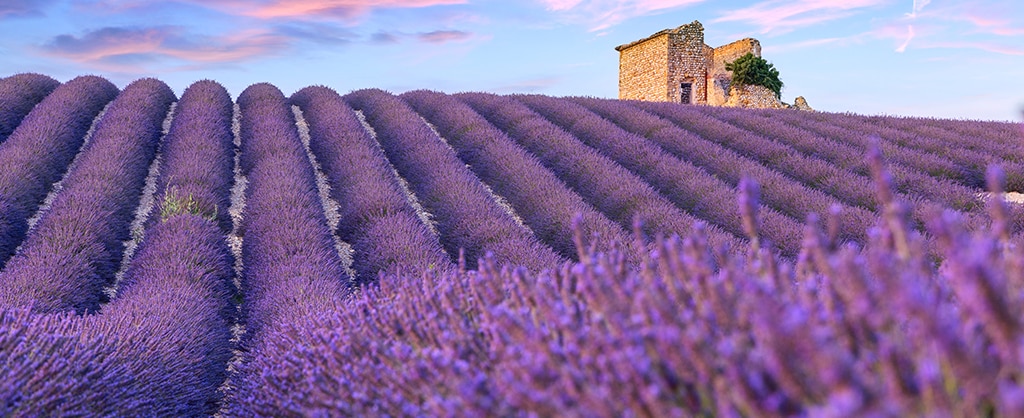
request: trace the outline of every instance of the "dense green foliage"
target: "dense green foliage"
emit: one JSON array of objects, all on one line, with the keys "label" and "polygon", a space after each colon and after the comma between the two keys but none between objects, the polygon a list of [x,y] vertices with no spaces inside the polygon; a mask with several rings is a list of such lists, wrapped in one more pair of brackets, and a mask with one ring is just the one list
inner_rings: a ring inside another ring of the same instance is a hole
[{"label": "dense green foliage", "polygon": [[726,63],[726,70],[733,72],[731,88],[737,88],[744,85],[759,85],[767,88],[774,92],[777,98],[781,98],[781,90],[784,84],[779,77],[779,72],[771,63],[760,57],[755,56],[751,53],[747,53],[734,61]]}]

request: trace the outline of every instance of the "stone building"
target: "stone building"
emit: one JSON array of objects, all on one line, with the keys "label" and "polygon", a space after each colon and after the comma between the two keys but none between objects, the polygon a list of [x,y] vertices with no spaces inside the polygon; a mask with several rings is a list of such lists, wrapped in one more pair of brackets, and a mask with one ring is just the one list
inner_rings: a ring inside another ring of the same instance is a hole
[{"label": "stone building", "polygon": [[[747,38],[714,48],[705,44],[702,24],[698,21],[675,28],[663,30],[643,39],[615,47],[620,54],[619,73],[619,98],[631,100],[662,101],[716,105],[726,105],[730,102],[729,91],[731,72],[725,70],[725,65],[748,53],[761,57],[761,45],[757,39]],[[762,94],[759,89],[744,89],[742,94]],[[771,98],[778,103],[772,93]],[[738,102],[751,102],[745,99]]]}]

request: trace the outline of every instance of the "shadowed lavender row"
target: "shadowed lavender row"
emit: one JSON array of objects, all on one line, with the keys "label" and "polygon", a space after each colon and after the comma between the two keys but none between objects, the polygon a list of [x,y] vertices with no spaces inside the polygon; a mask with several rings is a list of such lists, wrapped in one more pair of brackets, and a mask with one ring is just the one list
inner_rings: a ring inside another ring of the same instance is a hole
[{"label": "shadowed lavender row", "polygon": [[175,97],[168,85],[154,79],[142,79],[132,83],[115,99],[99,123],[79,162],[69,174],[51,207],[44,213],[18,253],[7,264],[0,277],[0,304],[10,307],[30,307],[37,312],[53,312],[73,310],[79,313],[96,310],[105,298],[102,289],[111,282],[120,264],[124,242],[129,236],[129,225],[134,215],[150,164],[155,156],[162,124]]},{"label": "shadowed lavender row", "polygon": [[812,213],[822,214],[829,213],[835,208],[841,209],[839,232],[842,239],[863,242],[866,230],[871,226],[875,215],[867,209],[844,204],[834,197],[812,188],[767,166],[747,158],[728,148],[702,138],[656,115],[637,108],[629,103],[596,99],[579,98],[574,100],[630,132],[645,137],[680,159],[692,162],[731,184],[737,184],[743,176],[749,176],[761,184],[765,204],[796,219],[805,219]]},{"label": "shadowed lavender row", "polygon": [[865,208],[875,211],[878,207],[869,178],[841,169],[818,158],[806,156],[791,147],[749,131],[735,127],[712,117],[696,107],[668,106],[664,103],[630,102],[631,105],[659,116],[705,139],[730,149],[745,157],[772,168],[813,188],[829,194],[849,205]]},{"label": "shadowed lavender row", "polygon": [[390,168],[384,154],[361,125],[354,112],[335,91],[325,87],[308,87],[292,95],[289,102],[300,107],[309,126],[311,149],[329,180],[332,196],[339,204],[340,217],[337,235],[354,247],[353,265],[360,283],[368,283],[376,280],[380,272],[387,274],[395,273],[400,269],[410,276],[429,269],[447,270],[455,267],[438,240],[419,219]]},{"label": "shadowed lavender row", "polygon": [[926,118],[914,117],[887,117],[856,115],[842,115],[846,118],[863,121],[877,126],[893,128],[909,134],[916,134],[933,142],[957,143],[961,148],[975,151],[995,157],[1003,164],[1024,162],[1024,150],[1020,148],[1019,123]]},{"label": "shadowed lavender row", "polygon": [[[1006,167],[1010,190],[1024,191],[1024,165],[1021,165],[1019,143],[997,141],[1001,136],[998,130],[993,134],[982,129],[981,135],[963,135],[936,130],[932,130],[926,135],[909,128],[914,124],[899,123],[892,118],[867,118],[862,116],[841,114],[827,114],[827,122],[838,127],[866,135],[876,135],[885,140],[948,158],[964,167],[972,186],[980,188],[984,185],[984,174],[987,166],[996,163]],[[817,116],[808,116],[813,119]]]},{"label": "shadowed lavender row", "polygon": [[[273,330],[265,341],[279,355],[275,363],[264,363],[263,390],[254,396],[249,414],[312,416],[331,414],[359,416],[1017,416],[1024,414],[1024,358],[1022,352],[1024,302],[1017,296],[1024,283],[1020,268],[1024,251],[1005,240],[1005,229],[965,234],[951,212],[934,217],[928,228],[944,245],[942,264],[932,262],[919,235],[909,227],[906,206],[894,201],[878,157],[874,158],[884,214],[863,252],[837,243],[811,219],[797,265],[760,253],[718,264],[704,235],[656,241],[656,250],[643,254],[641,266],[627,267],[616,254],[594,254],[570,268],[534,274],[500,268],[486,260],[477,272],[449,273],[437,278],[394,278],[354,295],[337,310],[303,317]],[[746,224],[756,224],[755,185],[740,185]],[[1006,208],[992,207],[996,226]]]},{"label": "shadowed lavender row", "polygon": [[[670,154],[657,145],[639,136],[628,132],[582,106],[567,100],[535,95],[514,97],[568,132],[581,142],[597,150],[643,179],[663,196],[688,213],[738,236],[744,236],[744,225],[736,204],[737,196],[734,188],[701,168]],[[766,206],[761,210],[763,221],[763,237],[773,243],[785,256],[794,257],[799,250],[801,238],[799,222]]]},{"label": "shadowed lavender row", "polygon": [[[630,225],[636,220],[641,220],[643,231],[653,237],[657,234],[691,234],[701,221],[681,211],[641,179],[613,161],[597,152],[527,107],[511,98],[482,93],[465,93],[456,96],[475,110],[534,155],[563,181],[606,216],[624,226]],[[743,248],[741,242],[733,235],[723,231],[716,226],[709,226],[708,233],[715,246],[727,244],[734,248]]]},{"label": "shadowed lavender row", "polygon": [[317,311],[332,308],[345,292],[347,281],[340,258],[333,247],[333,242],[316,188],[315,175],[299,139],[293,115],[282,93],[274,86],[264,83],[250,86],[238,98],[241,114],[241,165],[248,182],[246,190],[246,206],[242,226],[244,239],[242,249],[244,270],[242,280],[243,311],[248,334],[257,339],[264,327],[273,327],[304,311]]},{"label": "shadowed lavender row", "polygon": [[523,227],[498,205],[482,183],[411,108],[395,96],[380,90],[360,90],[344,97],[351,106],[364,111],[367,120],[377,132],[377,138],[388,158],[403,177],[408,180],[415,194],[437,221],[441,241],[451,257],[458,257],[460,250],[465,252],[467,266],[474,269],[477,259],[485,256],[485,251],[492,251],[500,262],[523,266],[536,270],[557,266],[563,259]]},{"label": "shadowed lavender row", "polygon": [[45,75],[30,73],[22,73],[0,79],[0,144],[4,141],[15,129],[33,108],[55,89],[59,86],[59,82]]},{"label": "shadowed lavender row", "polygon": [[122,292],[97,315],[78,316],[70,312],[51,314],[34,314],[23,308],[0,309],[0,364],[4,364],[4,372],[0,379],[0,415],[7,417],[58,416],[208,416],[215,412],[218,399],[217,389],[223,380],[230,355],[228,322],[223,315],[230,302],[228,285],[232,272],[230,255],[217,226],[194,215],[175,216],[149,229],[145,241],[134,259]]},{"label": "shadowed lavender row", "polygon": [[[762,117],[755,113],[734,109],[707,108],[707,114],[743,129],[756,133],[762,137],[792,148],[807,156],[819,158],[841,170],[849,171],[860,176],[869,176],[869,171],[863,157],[871,138],[864,135],[862,142],[865,146],[856,147],[828,138],[817,135],[774,119]],[[960,211],[984,211],[984,206],[977,196],[978,190],[968,186],[972,183],[960,178],[937,178],[929,173],[922,172],[897,162],[890,162],[889,170],[892,174],[896,190],[908,196],[918,196]],[[918,161],[927,161],[931,154],[916,152],[912,159]]]},{"label": "shadowed lavender row", "polygon": [[45,99],[33,108],[9,137],[0,146],[0,207],[0,269],[24,239],[28,227],[27,220],[43,201],[52,185],[62,177],[83,143],[86,134],[96,116],[118,93],[118,88],[103,78],[92,76],[82,76],[74,79],[58,87]]},{"label": "shadowed lavender row", "polygon": [[[101,317],[115,333],[131,327],[148,330],[149,336],[132,336],[133,343],[152,346],[137,361],[144,361],[131,370],[142,383],[137,389],[150,389],[149,399],[140,406],[122,404],[120,411],[137,410],[144,415],[211,415],[218,410],[221,394],[217,390],[227,377],[227,364],[231,356],[231,324],[237,315],[232,299],[233,260],[224,237],[231,224],[226,212],[232,177],[233,138],[231,132],[232,102],[226,90],[216,82],[205,80],[194,83],[183,93],[162,146],[162,167],[158,181],[156,210],[151,214],[139,254],[133,258],[115,299],[103,308]],[[158,388],[146,388],[160,382],[165,379]]]},{"label": "shadowed lavender row", "polygon": [[[894,166],[902,165],[918,170],[936,178],[956,180],[969,187],[978,187],[980,179],[976,178],[967,168],[948,158],[891,141],[876,140],[887,159]],[[860,156],[872,143],[872,134],[842,128],[830,122],[831,114],[822,114],[806,115],[796,112],[784,112],[761,110],[748,112],[752,117],[756,115],[766,119],[783,122],[793,128],[804,130],[809,134],[827,138],[848,151],[856,150],[856,156]],[[867,167],[862,164],[862,159],[850,159],[850,163],[857,163],[855,171],[865,175]],[[778,135],[782,141],[785,136]],[[832,152],[827,149],[820,152]]]},{"label": "shadowed lavender row", "polygon": [[[208,81],[194,84],[183,95],[162,148],[164,157],[160,180],[163,209],[152,215],[141,246],[133,259],[114,301],[102,307],[100,315],[79,317],[63,314],[28,314],[20,309],[0,312],[0,362],[6,365],[0,388],[0,416],[29,416],[43,412],[56,415],[77,415],[208,416],[216,412],[220,399],[219,387],[225,379],[231,353],[229,325],[235,313],[231,298],[232,259],[221,230],[212,219],[204,218],[204,208],[215,207],[228,193],[215,177],[222,174],[217,165],[230,165],[230,137],[225,148],[221,136],[230,124],[231,101],[223,87]],[[190,184],[192,206],[182,206],[166,189],[181,184]],[[118,118],[122,105],[131,104],[131,111],[147,108],[118,99],[104,118]],[[132,84],[122,95],[165,96],[160,90],[147,91]],[[202,166],[206,171],[188,174],[188,183],[179,183],[182,173]],[[63,362],[42,364],[30,360],[40,355]],[[101,141],[105,131],[100,127],[95,140]],[[228,119],[216,118],[227,107]]]},{"label": "shadowed lavender row", "polygon": [[432,123],[474,173],[497,193],[506,198],[538,238],[567,258],[577,258],[573,227],[574,217],[580,216],[576,226],[585,238],[600,244],[630,242],[624,229],[597,211],[563,183],[537,159],[465,104],[446,94],[426,91],[415,91],[400,96],[416,110]]},{"label": "shadowed lavender row", "polygon": [[[879,207],[873,196],[871,181],[868,177],[841,169],[819,158],[805,155],[789,146],[753,132],[738,128],[716,119],[694,107],[674,106],[669,103],[629,102],[633,106],[654,113],[708,140],[714,141],[803,182],[817,190],[823,191],[849,204],[878,211]],[[933,213],[949,207],[945,202],[928,199],[917,194],[900,193],[900,197],[910,203],[914,220],[920,225],[924,225]],[[975,212],[967,212],[965,221],[974,228],[984,224],[984,219]],[[948,193],[942,190],[934,190],[933,196],[945,197]],[[968,200],[964,204],[968,210],[976,206],[976,201]],[[988,163],[980,163],[982,168]],[[842,118],[842,114],[835,117]]]},{"label": "shadowed lavender row", "polygon": [[272,344],[270,335],[286,325],[320,313],[336,311],[347,291],[347,278],[334,244],[319,197],[313,168],[301,144],[293,114],[281,91],[272,85],[263,83],[249,86],[238,98],[241,114],[241,164],[249,183],[246,189],[246,207],[243,220],[244,238],[242,246],[243,270],[241,287],[243,320],[246,327],[243,344],[245,355],[230,379],[232,387],[222,411],[232,416],[249,416],[261,406],[253,400],[265,389],[264,381],[272,368],[264,367],[283,360]]},{"label": "shadowed lavender row", "polygon": [[228,209],[230,205],[230,190],[233,183],[233,169],[232,158],[234,150],[231,128],[233,111],[231,98],[223,86],[213,81],[203,80],[193,84],[187,89],[176,107],[172,123],[161,149],[163,166],[157,184],[155,216],[149,216],[150,225],[177,213],[187,212],[199,215],[215,221],[223,231],[230,231],[232,225]]}]

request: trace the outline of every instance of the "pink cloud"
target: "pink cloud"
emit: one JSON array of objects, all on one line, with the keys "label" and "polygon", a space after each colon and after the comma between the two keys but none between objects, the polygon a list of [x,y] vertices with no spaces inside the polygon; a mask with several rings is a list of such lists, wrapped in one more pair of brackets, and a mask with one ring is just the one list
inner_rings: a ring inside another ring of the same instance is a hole
[{"label": "pink cloud", "polygon": [[351,20],[364,15],[373,9],[384,8],[420,8],[445,5],[466,4],[469,0],[275,0],[253,1],[227,0],[189,0],[192,2],[213,7],[228,13],[264,19],[284,18],[301,19],[336,19]]},{"label": "pink cloud", "polygon": [[410,40],[435,44],[439,44],[457,42],[464,42],[475,39],[484,39],[471,32],[456,30],[434,30],[436,31],[413,33],[391,32],[377,32],[370,37],[370,42],[377,44],[398,44]]},{"label": "pink cloud", "polygon": [[842,45],[856,40],[856,37],[832,37],[828,38],[812,39],[784,44],[775,44],[765,45],[763,48],[763,53],[768,54],[773,54],[809,48],[813,48],[828,45]]},{"label": "pink cloud", "polygon": [[930,4],[931,0],[914,0],[912,6],[912,12],[906,15],[912,19],[916,18],[918,13],[922,11],[924,7]]},{"label": "pink cloud", "polygon": [[422,41],[430,43],[442,43],[462,41],[468,40],[472,37],[472,33],[455,30],[438,30],[419,34],[418,33],[417,38]]},{"label": "pink cloud", "polygon": [[970,10],[951,15],[953,19],[965,21],[973,25],[977,32],[991,34],[1001,36],[1024,36],[1024,21],[1020,21],[1020,16],[1016,22],[1005,13],[994,15],[999,11],[994,12],[990,10],[978,11],[980,10]]},{"label": "pink cloud", "polygon": [[562,11],[569,10],[575,7],[580,4],[584,0],[542,0],[541,3],[545,4],[546,8],[553,11]]},{"label": "pink cloud", "polygon": [[860,9],[877,6],[884,4],[888,0],[800,0],[796,1],[780,0],[767,0],[752,6],[729,11],[712,22],[744,22],[760,27],[760,33],[778,32],[778,33],[791,31],[799,27],[803,27],[848,17],[854,14]]},{"label": "pink cloud", "polygon": [[909,24],[907,27],[907,36],[905,40],[897,47],[895,51],[901,53],[905,52],[906,49],[915,35],[914,26]]},{"label": "pink cloud", "polygon": [[912,41],[917,48],[940,48],[975,49],[1005,55],[1021,55],[1022,48],[1010,45],[1002,40],[1006,37],[1015,37],[1024,36],[1024,29],[1021,21],[1024,17],[1013,3],[985,3],[966,1],[938,5],[924,10],[931,2],[927,0],[914,0],[912,12],[899,19],[894,19],[871,33],[875,38],[892,39],[899,42],[896,52],[906,52]]},{"label": "pink cloud", "polygon": [[918,45],[922,48],[942,48],[965,49],[975,49],[1004,55],[1019,56],[1024,56],[1024,47],[1016,46],[1011,46],[994,42],[976,41],[938,41],[936,42],[923,42]]},{"label": "pink cloud", "polygon": [[[375,9],[391,8],[395,9],[408,8],[421,8],[446,5],[468,4],[469,0],[176,0],[176,2],[185,3],[215,10],[231,15],[262,19],[325,20],[339,20],[352,21],[360,18]],[[111,13],[122,13],[134,9],[143,9],[172,3],[162,0],[77,0],[83,10]]]},{"label": "pink cloud", "polygon": [[43,11],[53,0],[5,0],[0,3],[0,19],[10,17],[40,16],[43,15]]},{"label": "pink cloud", "polygon": [[573,22],[578,22],[589,26],[589,31],[599,31],[609,28],[629,19],[675,8],[683,7],[703,2],[705,0],[639,0],[635,1],[623,0],[538,0],[546,9],[559,13]]},{"label": "pink cloud", "polygon": [[278,35],[260,31],[245,31],[220,37],[200,38],[185,36],[177,27],[160,27],[138,28],[108,27],[89,32],[81,36],[59,35],[41,49],[46,54],[102,68],[138,68],[139,64],[169,58],[191,63],[228,63],[273,54],[286,47],[286,39]]}]

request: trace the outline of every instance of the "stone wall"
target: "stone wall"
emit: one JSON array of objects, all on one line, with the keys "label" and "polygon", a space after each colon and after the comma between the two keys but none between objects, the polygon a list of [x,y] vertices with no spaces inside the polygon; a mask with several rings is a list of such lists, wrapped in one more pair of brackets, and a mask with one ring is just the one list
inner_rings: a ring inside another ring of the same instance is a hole
[{"label": "stone wall", "polygon": [[681,89],[682,83],[691,83],[691,103],[707,103],[707,71],[709,62],[707,58],[711,53],[710,48],[704,42],[703,27],[699,22],[695,21],[690,24],[680,26],[669,33],[667,97],[663,100],[677,102],[681,102]]},{"label": "stone wall", "polygon": [[757,85],[745,85],[733,91],[724,106],[731,107],[753,108],[766,109],[784,109],[790,107],[780,101],[771,90],[766,87]]},{"label": "stone wall", "polygon": [[758,40],[751,38],[745,38],[713,49],[714,53],[710,72],[714,78],[731,78],[730,72],[725,69],[725,63],[734,61],[747,53],[751,53],[757,57],[761,57],[761,46]]},{"label": "stone wall", "polygon": [[628,47],[620,49],[619,78],[619,98],[627,100],[666,101],[668,96],[669,62],[668,56],[669,44],[669,33],[660,34],[632,44]]},{"label": "stone wall", "polygon": [[728,90],[730,85],[730,80],[728,79],[708,77],[708,99],[706,104],[714,106],[721,106],[725,104],[729,98],[729,94]]}]

